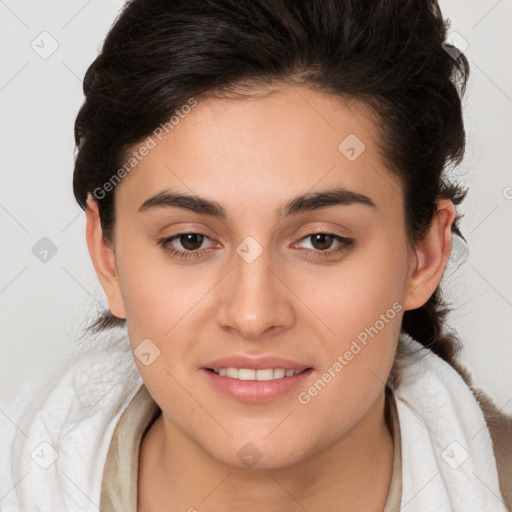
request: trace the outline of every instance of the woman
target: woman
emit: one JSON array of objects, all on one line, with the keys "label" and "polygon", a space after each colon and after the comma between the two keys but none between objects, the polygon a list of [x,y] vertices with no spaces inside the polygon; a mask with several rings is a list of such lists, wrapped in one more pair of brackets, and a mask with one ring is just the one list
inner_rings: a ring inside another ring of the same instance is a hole
[{"label": "woman", "polygon": [[[125,7],[84,79],[85,102],[76,119],[75,197],[87,216],[87,244],[110,309],[91,327],[92,333],[126,325],[128,337],[117,353],[93,354],[63,376],[39,416],[27,423],[27,439],[14,441],[12,474],[30,476],[13,490],[10,504],[38,510],[246,510],[471,511],[503,511],[512,506],[512,424],[473,383],[456,358],[461,344],[442,322],[447,310],[438,287],[452,248],[452,233],[459,237],[456,208],[466,191],[446,180],[444,169],[461,161],[465,149],[461,99],[469,73],[465,55],[446,50],[447,26],[436,2],[395,0],[194,1],[132,0]],[[31,462],[18,455],[31,450]],[[128,342],[134,357],[125,357]]]}]

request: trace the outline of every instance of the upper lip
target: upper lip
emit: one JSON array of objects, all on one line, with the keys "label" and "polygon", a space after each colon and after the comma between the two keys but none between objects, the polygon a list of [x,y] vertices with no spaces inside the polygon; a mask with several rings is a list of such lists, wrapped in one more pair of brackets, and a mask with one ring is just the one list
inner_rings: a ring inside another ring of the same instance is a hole
[{"label": "upper lip", "polygon": [[254,369],[254,370],[274,368],[281,368],[287,370],[298,370],[302,371],[310,367],[309,365],[301,363],[288,359],[269,355],[256,357],[240,354],[238,355],[234,354],[234,355],[218,358],[207,363],[204,367],[209,369],[230,368],[228,367],[239,368]]}]

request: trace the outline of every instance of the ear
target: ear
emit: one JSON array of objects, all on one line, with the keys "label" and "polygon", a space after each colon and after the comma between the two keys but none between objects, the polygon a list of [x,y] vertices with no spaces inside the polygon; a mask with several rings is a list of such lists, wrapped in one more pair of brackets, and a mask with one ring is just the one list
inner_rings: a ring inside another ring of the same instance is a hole
[{"label": "ear", "polygon": [[416,309],[424,305],[435,291],[441,279],[452,248],[451,235],[451,228],[456,216],[455,207],[451,200],[444,198],[437,201],[437,208],[430,227],[424,238],[418,241],[410,264],[405,297],[404,298],[404,311]]},{"label": "ear", "polygon": [[89,253],[98,278],[106,295],[111,313],[118,318],[126,318],[125,311],[116,266],[113,246],[103,235],[97,203],[90,193],[87,198],[86,219],[86,236]]}]

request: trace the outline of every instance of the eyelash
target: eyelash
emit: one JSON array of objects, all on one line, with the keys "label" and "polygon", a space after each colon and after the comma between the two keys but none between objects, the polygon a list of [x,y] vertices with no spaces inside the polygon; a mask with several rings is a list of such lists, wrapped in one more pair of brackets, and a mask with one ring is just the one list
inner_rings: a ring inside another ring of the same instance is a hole
[{"label": "eyelash", "polygon": [[[209,249],[189,251],[183,251],[176,249],[170,245],[173,240],[178,239],[182,236],[190,234],[200,235],[210,240],[210,237],[203,233],[197,232],[182,232],[170,237],[158,240],[158,244],[162,247],[165,252],[174,257],[182,259],[193,259],[205,256],[216,249]],[[306,235],[299,240],[302,241],[315,235],[325,235],[333,237],[335,241],[339,242],[341,244],[340,248],[333,251],[324,250],[324,251],[309,249],[301,249],[309,254],[313,253],[314,255],[307,256],[313,258],[327,258],[337,254],[342,254],[351,250],[355,245],[355,240],[350,238],[343,237],[332,233],[324,232],[314,232]]]}]

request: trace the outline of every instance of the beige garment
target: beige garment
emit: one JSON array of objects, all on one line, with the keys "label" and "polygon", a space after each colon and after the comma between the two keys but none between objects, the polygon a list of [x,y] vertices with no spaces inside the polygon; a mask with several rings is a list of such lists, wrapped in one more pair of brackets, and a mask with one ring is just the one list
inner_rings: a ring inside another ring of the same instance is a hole
[{"label": "beige garment", "polygon": [[[114,431],[107,456],[103,474],[99,507],[102,512],[137,512],[137,485],[140,443],[144,435],[160,414],[161,410],[149,393],[144,383],[123,413]],[[383,512],[399,512],[401,502],[401,451],[400,432],[395,401],[393,397],[389,402],[389,414],[394,443],[394,460],[390,487],[386,503]]]},{"label": "beige garment", "polygon": [[137,512],[137,484],[139,460],[139,450],[143,436],[160,414],[161,410],[149,393],[146,387],[143,383],[141,387],[137,392],[121,416],[115,429],[108,452],[102,479],[99,509],[103,512]]}]

